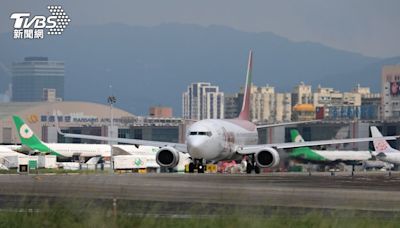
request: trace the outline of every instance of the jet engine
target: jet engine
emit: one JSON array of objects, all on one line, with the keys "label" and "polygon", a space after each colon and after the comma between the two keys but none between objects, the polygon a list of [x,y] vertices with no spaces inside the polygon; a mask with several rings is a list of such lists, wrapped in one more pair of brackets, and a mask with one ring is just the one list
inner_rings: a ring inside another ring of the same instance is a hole
[{"label": "jet engine", "polygon": [[179,151],[172,147],[163,147],[157,152],[156,157],[156,163],[162,167],[174,168],[178,164],[179,160]]},{"label": "jet engine", "polygon": [[257,166],[261,168],[265,168],[274,167],[278,165],[280,161],[280,157],[277,151],[273,148],[267,147],[255,153],[255,159]]}]

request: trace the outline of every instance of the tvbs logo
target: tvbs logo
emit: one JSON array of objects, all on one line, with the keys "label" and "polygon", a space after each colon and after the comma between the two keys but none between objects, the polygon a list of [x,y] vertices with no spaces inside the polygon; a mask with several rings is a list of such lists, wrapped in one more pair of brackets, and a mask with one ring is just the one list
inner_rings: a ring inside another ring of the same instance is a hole
[{"label": "tvbs logo", "polygon": [[43,39],[46,30],[48,35],[61,35],[70,22],[71,20],[61,6],[48,6],[48,9],[51,14],[50,16],[37,15],[32,17],[31,13],[15,13],[11,14],[10,19],[14,20],[14,30],[13,35],[14,39]]}]

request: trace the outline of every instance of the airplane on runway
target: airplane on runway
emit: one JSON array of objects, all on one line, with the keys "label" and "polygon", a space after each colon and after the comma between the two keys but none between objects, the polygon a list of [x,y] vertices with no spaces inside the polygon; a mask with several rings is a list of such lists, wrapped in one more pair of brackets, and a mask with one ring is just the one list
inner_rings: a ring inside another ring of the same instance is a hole
[{"label": "airplane on runway", "polygon": [[[192,172],[197,169],[199,173],[204,172],[204,162],[216,162],[226,160],[241,160],[244,156],[248,156],[252,159],[248,163],[248,171],[260,172],[260,168],[276,167],[280,161],[280,157],[277,151],[279,149],[284,149],[308,146],[372,141],[372,138],[347,139],[337,140],[328,140],[305,142],[273,143],[274,144],[258,144],[258,135],[257,128],[280,126],[288,125],[293,123],[274,124],[261,126],[257,126],[253,123],[249,121],[250,113],[250,97],[252,78],[252,50],[249,54],[244,97],[241,111],[237,119],[207,119],[196,122],[188,128],[186,143],[177,143],[153,141],[133,139],[104,137],[88,135],[63,133],[58,128],[58,132],[65,137],[91,139],[105,141],[114,141],[131,144],[156,146],[160,148],[156,155],[156,161],[162,167],[175,167],[180,161],[179,152],[188,153],[193,161],[189,165],[189,171]],[[395,140],[397,137],[385,137],[385,139]]]},{"label": "airplane on runway", "polygon": [[[299,161],[303,163],[309,163],[327,165],[332,165],[334,166],[340,163],[344,163],[344,164],[352,166],[352,172],[354,172],[354,165],[362,165],[362,162],[369,160],[372,158],[370,151],[355,151],[333,150],[315,150],[308,147],[299,147],[293,149],[291,153],[289,154],[289,158]],[[304,142],[303,138],[295,128],[290,131],[291,137],[292,142]]]},{"label": "airplane on runway", "polygon": [[376,150],[371,153],[377,158],[377,159],[386,162],[391,163],[395,165],[400,165],[400,151],[393,148],[392,148],[386,140],[382,138],[381,139],[382,135],[381,133],[376,126],[371,126],[370,128],[372,137],[378,137],[377,139],[373,140],[374,149]]}]

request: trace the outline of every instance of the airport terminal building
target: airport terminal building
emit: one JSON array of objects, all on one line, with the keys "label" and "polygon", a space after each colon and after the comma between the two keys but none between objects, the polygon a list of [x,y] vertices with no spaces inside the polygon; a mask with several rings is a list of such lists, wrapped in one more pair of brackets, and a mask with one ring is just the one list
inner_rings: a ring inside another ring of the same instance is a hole
[{"label": "airport terminal building", "polygon": [[118,108],[113,108],[114,124],[114,130],[110,131],[110,106],[95,103],[85,102],[13,102],[9,103],[0,103],[0,144],[19,144],[20,142],[12,118],[13,114],[21,117],[43,141],[51,143],[59,142],[60,143],[68,142],[79,143],[99,143],[91,140],[65,138],[57,134],[56,119],[57,117],[59,126],[63,132],[107,136],[112,132],[115,137],[165,141],[178,142],[182,136],[180,136],[182,125],[182,119],[178,118],[169,118],[139,117]]}]

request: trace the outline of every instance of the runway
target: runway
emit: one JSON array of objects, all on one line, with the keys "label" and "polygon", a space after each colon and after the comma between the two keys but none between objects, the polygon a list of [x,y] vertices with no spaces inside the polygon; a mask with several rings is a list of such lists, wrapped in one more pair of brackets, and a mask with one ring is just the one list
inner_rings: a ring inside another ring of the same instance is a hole
[{"label": "runway", "polygon": [[109,200],[116,199],[120,202],[124,201],[135,202],[164,203],[171,205],[213,205],[281,208],[336,209],[342,209],[396,213],[400,211],[400,173],[395,173],[390,177],[384,172],[378,173],[358,173],[353,178],[347,173],[343,173],[333,176],[326,174],[314,174],[310,176],[304,173],[297,174],[285,173],[264,174],[260,175],[232,174],[124,174],[108,175],[104,174],[54,175],[0,175],[0,201],[5,205],[11,198],[14,202],[19,198],[42,198],[63,199],[74,198],[78,199]]}]

